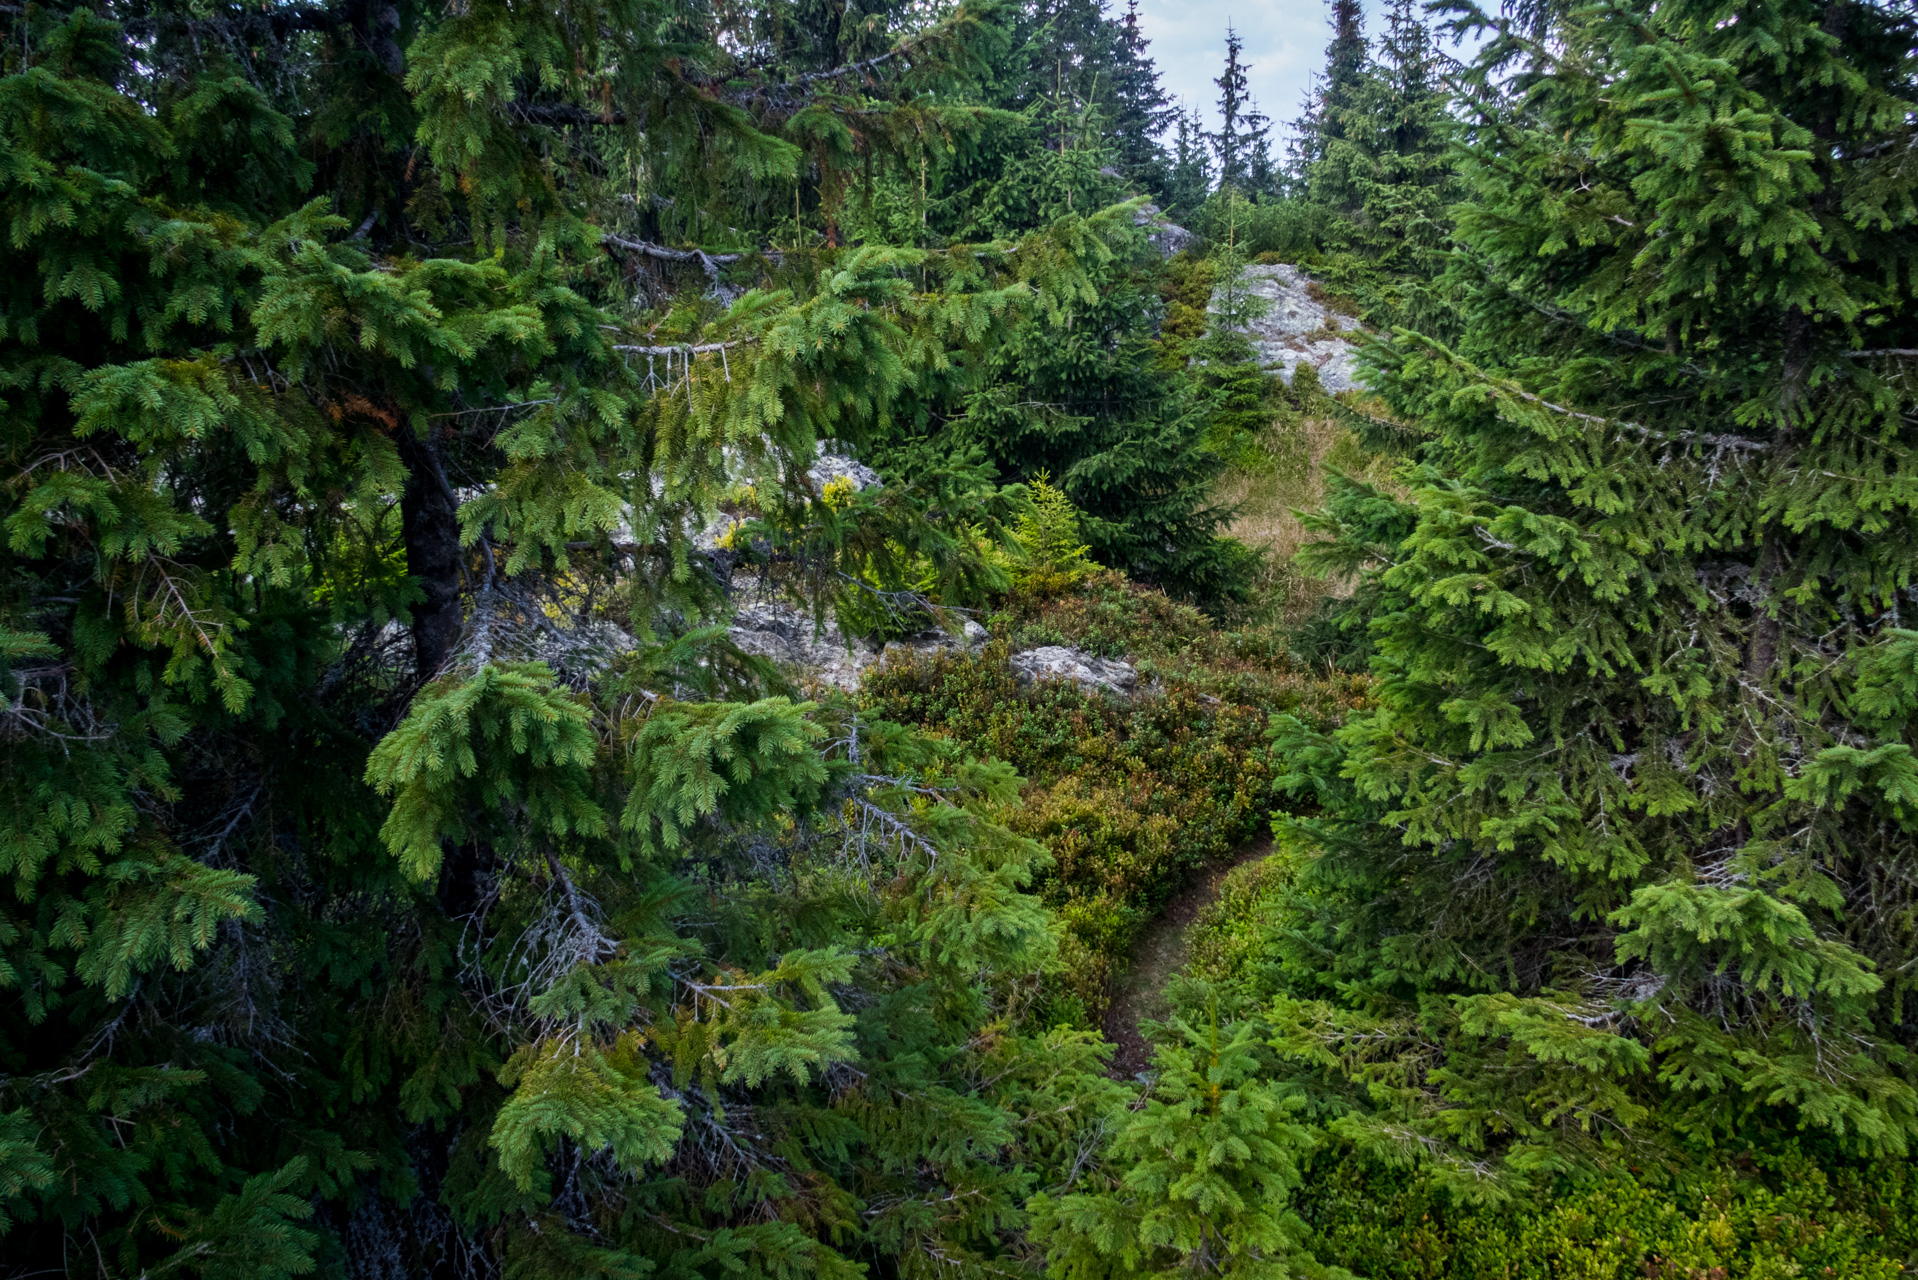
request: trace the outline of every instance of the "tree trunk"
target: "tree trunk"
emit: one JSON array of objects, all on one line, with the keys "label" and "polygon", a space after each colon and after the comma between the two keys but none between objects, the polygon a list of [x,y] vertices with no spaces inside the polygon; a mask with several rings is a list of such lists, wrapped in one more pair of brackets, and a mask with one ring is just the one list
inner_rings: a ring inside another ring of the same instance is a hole
[{"label": "tree trunk", "polygon": [[457,513],[458,503],[444,474],[437,441],[419,439],[404,426],[399,433],[400,454],[410,473],[401,499],[402,527],[409,573],[417,580],[425,596],[412,607],[416,676],[422,683],[438,676],[458,640],[463,620],[460,595],[462,568]]}]

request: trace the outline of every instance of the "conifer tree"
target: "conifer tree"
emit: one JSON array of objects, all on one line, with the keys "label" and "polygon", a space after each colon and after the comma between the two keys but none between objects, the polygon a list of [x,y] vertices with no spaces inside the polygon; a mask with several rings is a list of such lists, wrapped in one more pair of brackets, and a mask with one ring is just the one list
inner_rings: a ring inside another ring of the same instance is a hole
[{"label": "conifer tree", "polygon": [[[993,353],[984,386],[965,403],[963,416],[931,438],[948,450],[976,451],[1007,477],[1028,481],[1046,473],[1084,514],[1082,533],[1098,562],[1161,587],[1177,597],[1213,604],[1242,594],[1251,567],[1245,549],[1219,534],[1230,513],[1212,501],[1208,490],[1225,463],[1211,441],[1212,421],[1205,389],[1181,369],[1166,369],[1152,359],[1153,329],[1162,309],[1150,273],[1158,264],[1142,229],[1127,216],[1098,220],[1105,252],[1087,263],[1093,285],[1087,296],[1075,301],[1062,330],[1030,328]],[[1038,192],[1053,185],[1042,173],[1027,170],[1021,189]],[[1096,174],[1097,160],[1077,166]],[[1061,168],[1070,165],[1070,156],[1054,158]]]},{"label": "conifer tree", "polygon": [[1310,1138],[1278,1087],[1258,1073],[1258,1041],[1249,1022],[1223,1031],[1215,1019],[1201,1028],[1175,1023],[1169,1030],[1179,1038],[1160,1047],[1152,1097],[1128,1119],[1110,1148],[1111,1186],[1036,1196],[1032,1205],[1036,1238],[1048,1247],[1050,1276],[1088,1280],[1092,1277],[1210,1275],[1278,1280],[1294,1275],[1325,1276],[1303,1247],[1304,1226],[1287,1205],[1299,1177],[1298,1157]]},{"label": "conifer tree", "polygon": [[1121,21],[1112,75],[1113,109],[1111,123],[1121,172],[1132,181],[1155,191],[1162,190],[1167,179],[1167,155],[1161,139],[1177,113],[1160,83],[1160,75],[1150,56],[1148,43],[1139,25],[1138,0],[1127,0],[1126,11]]},{"label": "conifer tree", "polygon": [[1208,136],[1217,157],[1219,185],[1249,190],[1253,170],[1269,171],[1269,119],[1259,112],[1250,95],[1247,74],[1250,68],[1242,61],[1243,39],[1228,25],[1225,67],[1214,83],[1219,87],[1220,128]]},{"label": "conifer tree", "polygon": [[1543,42],[1528,27],[1464,6],[1456,22],[1482,37],[1452,279],[1465,308],[1455,342],[1402,329],[1373,351],[1374,379],[1398,413],[1433,433],[1396,546],[1371,541],[1400,517],[1353,519],[1349,560],[1384,559],[1370,598],[1378,704],[1326,738],[1292,727],[1280,741],[1287,787],[1316,806],[1282,823],[1295,880],[1271,927],[1274,1042],[1362,1150],[1421,1161],[1468,1192],[1621,1156],[1802,1133],[1838,1152],[1909,1153],[1918,1129],[1911,1035],[1912,633],[1903,625],[1918,522],[1912,506],[1914,175],[1906,164],[1918,90],[1909,13],[1857,3],[1622,2],[1557,13]]},{"label": "conifer tree", "polygon": [[[1360,240],[1391,271],[1414,271],[1413,257],[1430,255],[1442,239],[1443,210],[1452,195],[1447,149],[1451,134],[1432,36],[1410,0],[1393,0],[1386,13],[1386,29],[1360,74],[1349,82],[1335,105],[1328,96],[1315,121],[1316,138],[1308,185],[1313,199],[1338,209],[1358,225]],[[1417,274],[1430,276],[1436,267],[1420,265]]]},{"label": "conifer tree", "polygon": [[1202,122],[1195,111],[1183,110],[1176,116],[1168,179],[1164,193],[1168,209],[1180,216],[1189,216],[1203,205],[1211,191],[1213,176],[1210,153]]},{"label": "conifer tree", "polygon": [[[1158,139],[1175,114],[1165,96],[1138,22],[1136,3],[1120,16],[1109,14],[1103,0],[1032,0],[1016,9],[1009,28],[1015,51],[995,72],[991,100],[996,107],[1027,112],[1043,102],[1060,103],[1071,117],[1092,111],[1100,117],[1112,152],[1108,162],[1127,182],[1155,191],[1164,180],[1165,153]],[[993,157],[981,154],[980,161],[989,164]]]},{"label": "conifer tree", "polygon": [[[779,6],[732,17],[645,2],[528,9],[476,4],[36,7],[0,10],[0,195],[9,225],[0,349],[0,873],[0,1246],[10,1267],[120,1274],[787,1275],[1002,1266],[1029,1179],[1051,1177],[1112,1103],[1090,1036],[985,1034],[1011,982],[1047,965],[1052,932],[1028,885],[1040,853],[980,816],[1018,786],[1010,772],[833,705],[803,702],[724,638],[731,572],[826,611],[849,591],[929,591],[957,603],[995,577],[976,532],[1010,522],[1017,495],[949,459],[849,497],[819,492],[808,474],[821,440],[871,441],[900,404],[952,391],[1023,323],[1060,323],[1102,250],[1084,214],[1023,238],[943,250],[842,242],[861,183],[974,135],[981,113],[959,100],[1004,30],[969,10],[861,24]],[[747,545],[722,552],[701,539],[723,501],[752,493]]]},{"label": "conifer tree", "polygon": [[1330,0],[1328,20],[1334,34],[1327,48],[1324,82],[1325,100],[1335,110],[1344,107],[1349,101],[1350,92],[1360,79],[1369,54],[1363,28],[1363,7],[1359,0]]},{"label": "conifer tree", "polygon": [[[1311,181],[1316,166],[1324,157],[1329,145],[1343,137],[1351,107],[1369,59],[1369,48],[1363,32],[1363,7],[1359,0],[1331,0],[1328,19],[1333,35],[1327,47],[1325,67],[1309,89],[1301,115],[1294,125],[1296,137],[1292,161],[1294,172],[1302,181]],[[1335,199],[1320,198],[1322,203],[1338,203]]]},{"label": "conifer tree", "polygon": [[1450,199],[1449,124],[1432,35],[1410,0],[1393,0],[1386,13],[1386,29],[1378,44],[1370,94],[1365,95],[1374,120],[1373,162],[1360,199],[1368,221],[1383,230],[1386,240],[1429,252],[1440,240],[1444,206]]}]

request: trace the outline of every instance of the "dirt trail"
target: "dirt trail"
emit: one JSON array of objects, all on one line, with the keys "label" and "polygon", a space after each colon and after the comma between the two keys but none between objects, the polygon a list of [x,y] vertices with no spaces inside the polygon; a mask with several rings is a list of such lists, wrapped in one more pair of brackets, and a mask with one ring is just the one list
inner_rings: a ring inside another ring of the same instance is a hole
[{"label": "dirt trail", "polygon": [[1262,837],[1237,848],[1227,862],[1205,869],[1170,901],[1133,946],[1127,971],[1115,981],[1104,1023],[1104,1037],[1117,1047],[1109,1074],[1117,1079],[1129,1079],[1152,1066],[1152,1049],[1139,1030],[1140,1021],[1163,1019],[1168,1011],[1165,993],[1170,978],[1183,967],[1187,954],[1185,933],[1202,909],[1217,899],[1225,875],[1240,865],[1267,857],[1271,851],[1271,839]]}]

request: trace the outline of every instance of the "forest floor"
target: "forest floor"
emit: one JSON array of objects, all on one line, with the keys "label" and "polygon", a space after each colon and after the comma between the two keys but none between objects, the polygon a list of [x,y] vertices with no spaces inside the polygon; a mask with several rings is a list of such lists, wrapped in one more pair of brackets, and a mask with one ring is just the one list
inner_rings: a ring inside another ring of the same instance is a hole
[{"label": "forest floor", "polygon": [[1187,957],[1186,932],[1200,913],[1218,897],[1223,880],[1235,868],[1270,855],[1272,848],[1270,837],[1260,837],[1239,847],[1228,859],[1206,868],[1173,898],[1132,947],[1124,973],[1116,980],[1103,1025],[1105,1038],[1117,1047],[1108,1073],[1115,1079],[1128,1080],[1151,1068],[1153,1049],[1140,1030],[1140,1022],[1163,1019],[1169,1011],[1165,991],[1172,977],[1184,967]]}]

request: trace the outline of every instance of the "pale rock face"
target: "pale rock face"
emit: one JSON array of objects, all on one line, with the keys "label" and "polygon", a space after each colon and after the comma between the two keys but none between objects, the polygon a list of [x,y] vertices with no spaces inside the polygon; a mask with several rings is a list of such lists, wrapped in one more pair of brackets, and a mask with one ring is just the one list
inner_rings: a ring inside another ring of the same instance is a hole
[{"label": "pale rock face", "polygon": [[808,477],[817,491],[823,492],[827,484],[838,479],[849,479],[857,490],[882,484],[878,472],[849,456],[833,453],[822,453],[808,469]]},{"label": "pale rock face", "polygon": [[[846,454],[822,451],[809,468],[807,474],[816,494],[822,493],[828,484],[839,479],[847,479],[855,490],[881,486],[881,478],[876,471]],[[739,521],[732,515],[720,511],[699,531],[693,535],[692,544],[696,550],[710,554],[718,549],[721,541]],[[828,441],[824,447],[833,447]]]},{"label": "pale rock face", "polygon": [[985,627],[966,618],[958,635],[934,628],[880,647],[864,640],[848,640],[830,619],[817,633],[811,615],[789,604],[778,601],[739,608],[729,635],[742,652],[765,657],[815,677],[828,686],[848,692],[856,690],[865,671],[901,655],[927,655],[945,651],[974,652],[983,647],[989,637]]},{"label": "pale rock face", "polygon": [[1140,226],[1149,226],[1148,241],[1161,257],[1169,259],[1196,242],[1198,238],[1196,233],[1168,221],[1156,205],[1147,204],[1134,213],[1134,224]]},{"label": "pale rock face", "polygon": [[1128,697],[1135,689],[1138,677],[1134,667],[1124,661],[1100,658],[1077,648],[1062,646],[1044,646],[1011,655],[1008,663],[1020,684],[1029,684],[1042,680],[1067,680],[1085,687]]},{"label": "pale rock face", "polygon": [[[1299,364],[1312,364],[1325,391],[1335,393],[1357,387],[1356,343],[1359,333],[1357,320],[1331,312],[1308,292],[1309,278],[1294,265],[1248,265],[1245,273],[1250,292],[1272,303],[1266,314],[1252,322],[1249,332],[1261,365],[1279,365],[1282,380],[1289,386]],[[1333,335],[1333,330],[1352,333],[1351,340]]]}]

